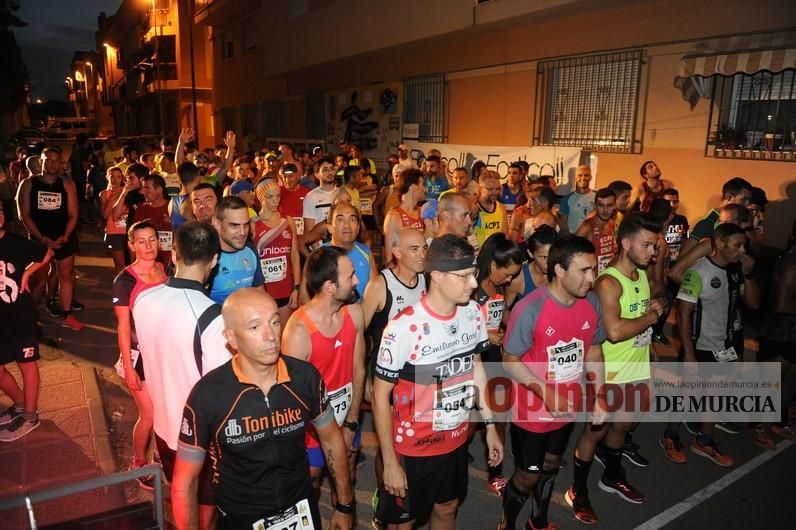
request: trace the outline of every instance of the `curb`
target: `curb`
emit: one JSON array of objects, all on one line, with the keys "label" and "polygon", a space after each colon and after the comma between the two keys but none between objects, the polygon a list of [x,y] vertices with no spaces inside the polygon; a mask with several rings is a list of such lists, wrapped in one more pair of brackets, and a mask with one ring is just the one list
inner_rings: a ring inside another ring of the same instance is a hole
[{"label": "curb", "polygon": [[97,465],[104,476],[118,472],[111,445],[107,421],[105,416],[102,395],[99,389],[95,367],[80,367],[91,425]]}]

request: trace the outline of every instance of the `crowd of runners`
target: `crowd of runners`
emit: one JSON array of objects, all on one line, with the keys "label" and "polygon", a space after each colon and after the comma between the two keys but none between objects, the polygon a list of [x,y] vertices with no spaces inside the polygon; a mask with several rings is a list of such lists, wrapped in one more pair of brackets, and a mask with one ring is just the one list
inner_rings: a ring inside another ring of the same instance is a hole
[{"label": "crowd of runners", "polygon": [[[83,327],[75,294],[75,256],[79,251],[78,224],[99,223],[116,270],[111,302],[118,321],[119,370],[136,402],[139,416],[133,430],[133,468],[158,460],[172,489],[173,516],[178,528],[321,529],[321,481],[329,477],[333,528],[352,528],[356,504],[354,493],[363,409],[371,411],[379,446],[372,517],[375,528],[406,529],[428,522],[433,530],[455,529],[457,509],[467,493],[470,440],[483,434],[487,447],[488,489],[503,500],[503,513],[494,515],[497,528],[557,528],[547,514],[557,479],[576,519],[587,525],[599,522],[586,484],[594,460],[602,464],[599,489],[636,505],[646,502],[646,495],[633,486],[622,461],[646,468],[651,447],[641,447],[632,439],[635,428],[660,429],[659,445],[671,463],[686,464],[691,453],[728,468],[735,461],[719,447],[718,437],[742,433],[762,448],[773,449],[777,439],[795,437],[788,415],[796,371],[796,264],[793,234],[787,249],[774,256],[763,245],[766,193],[740,177],[723,183],[720,202],[692,225],[678,210],[681,195],[653,160],[642,163],[637,183],[616,180],[594,190],[589,166],[577,167],[571,193],[558,196],[554,177],[529,175],[528,163],[514,161],[503,178],[480,161],[469,167],[448,168],[439,152],[422,153],[420,164],[401,143],[382,173],[357,145],[342,142],[338,153],[298,151],[285,142],[274,151],[243,152],[231,131],[217,147],[199,150],[192,130],[184,129],[175,140],[164,138],[159,144],[106,142],[101,148],[80,136],[66,159],[56,146],[30,155],[22,148],[8,169],[0,167],[0,337],[0,387],[15,403],[0,414],[0,442],[16,441],[38,426],[38,305],[77,334]],[[758,338],[757,359],[782,363],[782,421],[772,424],[686,423],[690,441],[680,438],[680,423],[639,426],[639,411],[609,411],[604,393],[588,394],[590,418],[576,427],[567,388],[649,382],[656,344],[679,343],[679,360],[708,364],[750,360],[743,339]],[[3,365],[16,361],[24,377],[21,389]],[[499,390],[487,380],[496,376],[511,382]],[[153,477],[141,477],[139,486],[151,490]],[[508,411],[492,406],[507,399],[514,405]],[[507,446],[513,457],[513,469],[503,462]],[[574,454],[564,454],[574,435]]]}]

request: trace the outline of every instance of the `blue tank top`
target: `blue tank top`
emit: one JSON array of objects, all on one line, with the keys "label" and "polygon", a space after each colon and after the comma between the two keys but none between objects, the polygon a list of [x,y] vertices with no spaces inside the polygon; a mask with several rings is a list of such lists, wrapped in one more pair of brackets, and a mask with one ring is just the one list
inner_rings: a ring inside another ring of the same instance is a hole
[{"label": "blue tank top", "polygon": [[174,232],[181,226],[187,222],[187,219],[180,213],[180,209],[182,205],[188,197],[188,194],[179,194],[172,197],[172,211],[171,216],[172,228]]},{"label": "blue tank top", "polygon": [[[370,260],[371,253],[367,246],[359,242],[354,242],[354,248],[346,254],[353,261],[355,275],[358,281],[358,283],[355,288],[357,292],[359,301],[361,301],[371,273]],[[331,242],[325,242],[323,246],[331,245]]]},{"label": "blue tank top", "polygon": [[535,284],[530,270],[531,262],[527,262],[523,264],[522,270],[524,278],[524,290],[522,294],[518,299],[525,296],[537,288]]},{"label": "blue tank top", "polygon": [[231,293],[240,288],[247,287],[258,287],[264,284],[264,278],[259,257],[250,242],[243,249],[233,252],[221,251],[217,266],[213,269],[210,279],[210,299],[221,305]]}]

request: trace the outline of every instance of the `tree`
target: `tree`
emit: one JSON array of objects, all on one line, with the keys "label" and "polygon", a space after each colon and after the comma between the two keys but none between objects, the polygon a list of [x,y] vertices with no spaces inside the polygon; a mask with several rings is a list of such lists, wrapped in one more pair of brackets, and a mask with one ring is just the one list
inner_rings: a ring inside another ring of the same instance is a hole
[{"label": "tree", "polygon": [[15,27],[23,27],[28,24],[21,19],[16,14],[20,6],[18,0],[0,0],[0,72],[3,72],[4,80],[0,85],[0,113],[12,112],[25,103],[26,95],[26,85],[29,79],[28,70],[22,59],[21,51],[16,41],[14,33],[10,28]]}]

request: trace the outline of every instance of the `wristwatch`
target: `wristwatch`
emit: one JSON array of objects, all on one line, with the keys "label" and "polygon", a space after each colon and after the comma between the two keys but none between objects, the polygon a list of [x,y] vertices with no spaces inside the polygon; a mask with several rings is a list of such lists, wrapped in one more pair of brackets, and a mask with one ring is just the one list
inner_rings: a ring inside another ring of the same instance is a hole
[{"label": "wristwatch", "polygon": [[343,424],[344,427],[348,428],[351,432],[355,433],[359,432],[360,428],[359,422],[355,421],[351,422],[347,421],[344,421]]},{"label": "wristwatch", "polygon": [[339,512],[348,515],[354,515],[354,502],[347,504],[343,504],[338,501],[335,505],[334,509]]}]

